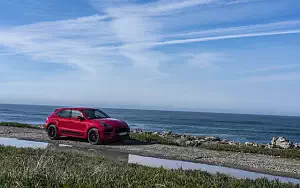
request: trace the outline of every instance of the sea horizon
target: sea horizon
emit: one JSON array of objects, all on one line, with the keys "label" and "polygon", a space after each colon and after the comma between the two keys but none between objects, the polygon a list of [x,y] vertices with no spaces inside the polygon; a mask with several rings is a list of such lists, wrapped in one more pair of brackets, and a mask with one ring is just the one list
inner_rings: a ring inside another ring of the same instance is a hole
[{"label": "sea horizon", "polygon": [[231,110],[226,111],[200,110],[178,109],[179,110],[168,108],[160,108],[162,109],[156,108],[143,108],[131,107],[111,106],[92,105],[88,104],[86,105],[82,104],[74,105],[65,105],[45,104],[40,104],[20,103],[0,103],[0,105],[18,105],[37,106],[50,106],[58,108],[71,107],[86,107],[104,109],[111,109],[130,110],[134,110],[151,111],[155,111],[174,112],[178,112],[197,113],[206,113],[225,114],[247,115],[264,116],[270,116],[289,117],[300,117],[300,114],[298,115],[276,114],[268,113],[260,113],[234,112],[229,111]]},{"label": "sea horizon", "polygon": [[[300,142],[300,117],[294,116],[259,115],[251,114],[218,113],[204,112],[169,111],[159,110],[127,109],[115,108],[100,108],[104,111],[111,117],[113,118],[125,120],[129,125],[133,129],[137,128],[145,130],[162,132],[163,131],[171,131],[176,133],[211,136],[215,136],[239,142],[253,141],[259,143],[269,143],[274,136],[282,136],[287,137],[290,141],[298,143]],[[44,124],[47,117],[56,109],[64,106],[38,105],[14,104],[0,104],[0,121],[9,121],[33,124]]]}]

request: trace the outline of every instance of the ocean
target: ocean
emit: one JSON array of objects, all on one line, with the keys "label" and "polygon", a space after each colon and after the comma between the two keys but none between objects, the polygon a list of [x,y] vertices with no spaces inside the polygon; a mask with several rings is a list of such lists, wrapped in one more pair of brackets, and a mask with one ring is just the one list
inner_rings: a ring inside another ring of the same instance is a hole
[{"label": "ocean", "polygon": [[[153,110],[115,109],[111,108],[100,108],[111,117],[124,120],[129,124],[131,128],[140,128],[153,131],[162,131],[167,130],[178,133],[185,133],[197,135],[211,135],[232,140],[241,142],[252,141],[259,143],[269,143],[273,136],[285,136],[291,141],[298,143],[300,143],[300,117],[279,116],[259,115],[234,114],[218,113],[194,112],[165,111]],[[54,106],[28,105],[22,105],[0,104],[0,121],[10,121],[34,124],[43,124],[48,116],[58,107]]]}]

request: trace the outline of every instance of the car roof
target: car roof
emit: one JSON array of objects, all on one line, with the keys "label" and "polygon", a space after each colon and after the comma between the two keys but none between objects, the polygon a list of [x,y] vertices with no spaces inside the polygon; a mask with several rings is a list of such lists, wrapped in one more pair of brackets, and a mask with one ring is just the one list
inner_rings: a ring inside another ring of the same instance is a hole
[{"label": "car roof", "polygon": [[94,109],[96,108],[92,108],[78,107],[66,107],[64,108],[57,108],[56,111],[59,110],[59,111],[62,110],[81,110],[79,111],[84,110]]}]

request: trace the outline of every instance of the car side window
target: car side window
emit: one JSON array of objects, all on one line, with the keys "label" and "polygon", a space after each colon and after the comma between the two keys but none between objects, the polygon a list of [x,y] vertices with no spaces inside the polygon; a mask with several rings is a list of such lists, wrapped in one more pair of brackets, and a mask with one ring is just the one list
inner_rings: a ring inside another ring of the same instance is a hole
[{"label": "car side window", "polygon": [[71,113],[71,110],[63,110],[59,112],[56,114],[56,115],[62,118],[69,118]]},{"label": "car side window", "polygon": [[78,116],[83,117],[82,113],[81,112],[76,110],[72,110],[72,115],[71,116],[72,118],[76,118]]},{"label": "car side window", "polygon": [[99,111],[95,111],[94,114],[96,118],[105,118],[106,116],[102,113]]}]

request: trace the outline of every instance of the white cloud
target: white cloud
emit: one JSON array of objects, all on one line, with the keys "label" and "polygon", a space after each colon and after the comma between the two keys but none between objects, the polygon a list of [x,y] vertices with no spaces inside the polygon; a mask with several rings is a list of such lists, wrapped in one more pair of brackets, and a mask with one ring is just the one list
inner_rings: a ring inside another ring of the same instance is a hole
[{"label": "white cloud", "polygon": [[250,25],[234,27],[222,28],[204,30],[188,32],[183,32],[175,34],[168,34],[163,36],[166,38],[182,38],[189,37],[187,38],[196,37],[201,37],[218,35],[222,35],[231,34],[229,35],[236,34],[250,33],[257,32],[262,32],[262,31],[266,32],[270,32],[276,30],[290,30],[294,28],[299,28],[300,26],[300,20],[292,20],[288,21],[276,22],[271,23],[261,24]]},{"label": "white cloud", "polygon": [[94,7],[99,11],[108,13],[113,12],[111,16],[115,17],[119,17],[123,16],[123,14],[127,15],[129,14],[134,15],[147,16],[151,17],[152,16],[162,16],[174,14],[190,8],[203,7],[211,5],[212,6],[224,6],[234,4],[239,4],[258,0],[247,0],[249,1],[240,0],[236,1],[232,0],[161,0],[154,2],[150,3],[138,4],[134,4],[129,1],[113,1],[110,3],[104,3],[94,0],[90,0],[90,4]]},{"label": "white cloud", "polygon": [[292,73],[277,74],[273,75],[255,76],[244,79],[242,80],[244,81],[257,83],[272,82],[284,81],[299,80],[300,78],[300,74],[295,72],[290,72]]},{"label": "white cloud", "polygon": [[298,34],[300,33],[300,29],[296,29],[298,30],[277,31],[273,32],[265,32],[251,33],[241,34],[225,35],[210,37],[195,38],[189,39],[170,40],[165,41],[161,42],[152,43],[153,46],[170,45],[182,44],[193,43],[197,43],[202,42],[219,40],[230,39],[242,38],[253,37],[267,36],[278,35],[294,34]]},{"label": "white cloud", "polygon": [[300,67],[300,64],[286,64],[288,65],[283,65],[271,66],[257,69],[253,70],[249,70],[241,72],[241,74],[248,73],[252,73],[267,72],[277,70],[289,69],[291,68]]},{"label": "white cloud", "polygon": [[158,3],[154,3],[147,7],[144,7],[145,9],[149,11],[149,13],[154,14],[162,13],[167,12],[193,7],[201,5],[204,5],[214,3],[219,1],[221,0],[180,0],[182,1],[176,0],[178,1],[170,0],[166,0],[164,1],[159,1]]},{"label": "white cloud", "polygon": [[204,52],[203,53],[193,54],[189,54],[185,55],[188,63],[190,66],[195,67],[202,68],[215,69],[219,67],[219,63],[225,62],[225,55],[220,53]]},{"label": "white cloud", "polygon": [[[95,72],[99,66],[110,66],[117,63],[128,62],[137,67],[144,67],[155,72],[159,71],[161,63],[177,58],[175,57],[170,58],[166,52],[152,49],[158,46],[194,43],[217,40],[263,36],[293,34],[300,33],[300,21],[297,20],[228,28],[222,28],[180,33],[166,33],[163,23],[157,21],[155,15],[147,14],[143,14],[146,12],[165,13],[192,7],[211,4],[214,5],[228,3],[228,1],[209,0],[175,1],[162,1],[154,3],[135,5],[130,4],[126,1],[118,4],[107,1],[101,4],[101,10],[107,14],[103,15],[97,15],[65,20],[48,22],[43,22],[20,26],[13,27],[0,30],[0,45],[9,48],[11,52],[2,54],[3,55],[12,55],[15,53],[21,53],[30,57],[37,61],[42,61],[59,63],[63,63],[86,71]],[[209,62],[203,55],[196,58],[197,62]],[[242,3],[245,1],[231,1],[229,2]],[[217,61],[210,56],[210,62]],[[206,67],[210,64],[206,63]]]}]

